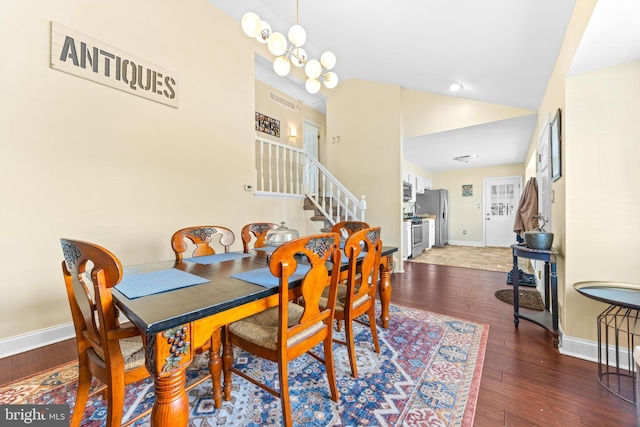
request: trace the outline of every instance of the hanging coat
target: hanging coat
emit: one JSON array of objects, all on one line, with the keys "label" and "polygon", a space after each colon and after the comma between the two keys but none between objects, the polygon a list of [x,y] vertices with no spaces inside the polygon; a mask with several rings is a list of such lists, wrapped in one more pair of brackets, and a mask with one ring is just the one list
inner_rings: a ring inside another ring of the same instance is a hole
[{"label": "hanging coat", "polygon": [[521,238],[524,238],[524,232],[538,227],[538,219],[532,217],[538,215],[538,201],[537,182],[535,177],[531,177],[527,182],[523,193],[520,199],[514,223],[514,232],[518,234]]}]

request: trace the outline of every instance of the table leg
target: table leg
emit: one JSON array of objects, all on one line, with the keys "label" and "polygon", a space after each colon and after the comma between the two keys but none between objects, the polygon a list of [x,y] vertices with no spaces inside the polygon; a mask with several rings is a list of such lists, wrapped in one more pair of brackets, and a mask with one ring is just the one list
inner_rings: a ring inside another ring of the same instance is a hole
[{"label": "table leg", "polygon": [[189,404],[188,397],[185,390],[186,372],[186,366],[169,376],[155,377],[154,382],[155,401],[151,413],[151,426],[156,427],[187,427],[189,418]]},{"label": "table leg", "polygon": [[211,336],[211,347],[209,357],[209,367],[212,379],[212,395],[214,402],[214,407],[219,409],[222,405],[222,399],[223,393],[221,385],[221,381],[222,363],[220,355],[221,342],[220,329],[216,329]]},{"label": "table leg", "polygon": [[514,324],[516,328],[519,326],[519,280],[518,257],[515,255],[513,255],[512,283],[513,283],[514,319]]},{"label": "table leg", "polygon": [[[550,262],[545,260],[544,269],[544,283],[545,303],[545,307],[548,312],[550,308],[550,300],[553,305],[553,298],[550,298],[551,294],[550,293]],[[556,329],[558,328],[553,328]]]},{"label": "table leg", "polygon": [[192,324],[186,324],[154,334],[148,337],[145,352],[147,370],[154,376],[154,387],[155,399],[151,414],[151,427],[187,427],[189,419],[189,402],[185,388],[187,367],[192,363],[193,357],[192,341]]},{"label": "table leg", "polygon": [[552,307],[552,322],[554,331],[556,332],[559,330],[558,311],[558,300],[557,279],[556,262],[552,263],[551,262],[550,282],[551,289]]},{"label": "table leg", "polygon": [[223,331],[223,361],[224,383],[224,396],[227,401],[231,399],[232,383],[232,376],[231,369],[233,365],[233,347],[231,343],[228,339],[226,328],[225,326],[222,331]]},{"label": "table leg", "polygon": [[391,268],[390,256],[381,257],[381,266],[379,286],[379,293],[381,304],[381,317],[380,317],[383,328],[387,328],[390,320],[389,309],[391,294],[390,272]]}]

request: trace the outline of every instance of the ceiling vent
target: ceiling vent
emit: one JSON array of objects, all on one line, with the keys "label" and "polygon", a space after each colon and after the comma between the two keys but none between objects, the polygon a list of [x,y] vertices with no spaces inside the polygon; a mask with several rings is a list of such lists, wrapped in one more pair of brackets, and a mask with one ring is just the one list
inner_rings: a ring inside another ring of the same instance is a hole
[{"label": "ceiling vent", "polygon": [[287,99],[280,96],[273,92],[269,92],[269,99],[293,111],[300,112],[300,107],[295,103]]}]

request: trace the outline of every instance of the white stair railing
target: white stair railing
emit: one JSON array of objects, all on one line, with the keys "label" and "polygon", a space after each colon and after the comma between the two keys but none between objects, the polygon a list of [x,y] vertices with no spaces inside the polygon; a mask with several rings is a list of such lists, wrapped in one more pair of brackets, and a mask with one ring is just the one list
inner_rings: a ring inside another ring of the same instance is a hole
[{"label": "white stair railing", "polygon": [[256,138],[256,192],[262,195],[276,197],[284,195],[293,196],[307,196],[331,224],[348,220],[365,221],[366,202],[364,194],[359,200],[350,192],[322,165],[315,159],[302,150],[297,148],[261,138]]}]

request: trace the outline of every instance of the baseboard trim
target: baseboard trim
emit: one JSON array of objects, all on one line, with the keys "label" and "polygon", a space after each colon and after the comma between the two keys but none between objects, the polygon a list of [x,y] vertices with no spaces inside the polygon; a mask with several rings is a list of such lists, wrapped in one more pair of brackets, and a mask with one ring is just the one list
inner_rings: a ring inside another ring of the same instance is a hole
[{"label": "baseboard trim", "polygon": [[[4,358],[69,339],[74,338],[75,334],[72,322],[53,327],[5,339],[0,340],[0,358]],[[598,359],[598,346],[597,342],[590,341],[561,334],[561,344],[558,350],[561,354],[597,363]],[[634,360],[628,349],[620,349],[618,357],[621,362],[620,368],[629,370],[629,367],[624,361]],[[610,348],[609,360],[614,361],[616,356],[613,348]],[[396,272],[404,272],[403,268]],[[402,265],[399,261],[395,266]]]},{"label": "baseboard trim", "polygon": [[560,353],[566,355],[590,361],[597,362],[598,347],[596,342],[586,340],[565,335],[562,339],[562,345],[560,349]]},{"label": "baseboard trim", "polygon": [[[564,336],[562,339],[562,345],[560,349],[560,353],[566,355],[597,363],[599,350],[598,343],[573,337]],[[633,363],[633,356],[632,352],[625,348],[620,348],[617,356],[613,346],[609,346],[609,366],[615,366],[616,359],[620,361],[619,367],[622,369],[629,370],[634,369],[626,362],[630,361]],[[605,363],[606,356],[603,352],[603,363]]]},{"label": "baseboard trim", "polygon": [[483,247],[485,246],[483,242],[463,241],[448,241],[448,245],[465,246]]},{"label": "baseboard trim", "polygon": [[53,327],[5,339],[0,340],[0,358],[4,358],[52,344],[75,337],[75,331],[72,323],[68,323]]}]

